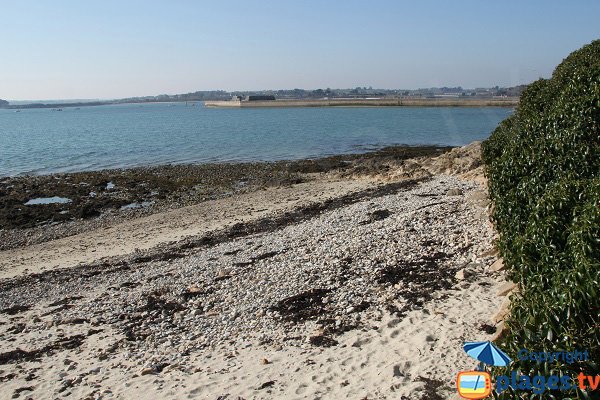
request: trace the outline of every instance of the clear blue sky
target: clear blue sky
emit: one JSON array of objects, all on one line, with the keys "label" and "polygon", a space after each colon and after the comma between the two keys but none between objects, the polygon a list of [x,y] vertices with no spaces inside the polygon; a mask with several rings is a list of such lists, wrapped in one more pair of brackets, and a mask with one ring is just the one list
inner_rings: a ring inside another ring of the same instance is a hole
[{"label": "clear blue sky", "polygon": [[111,98],[216,89],[235,90],[371,86],[379,88],[413,88],[437,86],[510,86],[549,76],[554,67],[572,51],[600,37],[600,1],[503,0],[437,1],[366,0],[362,1],[294,0],[255,1],[251,0],[198,1],[170,0],[25,1],[0,0],[0,99],[23,99]]}]

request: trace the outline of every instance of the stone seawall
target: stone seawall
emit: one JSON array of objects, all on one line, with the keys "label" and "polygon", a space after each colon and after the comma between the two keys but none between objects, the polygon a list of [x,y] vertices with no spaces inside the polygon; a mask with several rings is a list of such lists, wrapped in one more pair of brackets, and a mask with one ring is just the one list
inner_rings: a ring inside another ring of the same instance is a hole
[{"label": "stone seawall", "polygon": [[225,107],[244,108],[267,107],[331,107],[335,106],[342,107],[375,107],[398,106],[439,107],[514,107],[518,104],[519,98],[477,99],[434,99],[330,99],[308,100],[286,100],[264,101],[204,101],[205,107]]}]

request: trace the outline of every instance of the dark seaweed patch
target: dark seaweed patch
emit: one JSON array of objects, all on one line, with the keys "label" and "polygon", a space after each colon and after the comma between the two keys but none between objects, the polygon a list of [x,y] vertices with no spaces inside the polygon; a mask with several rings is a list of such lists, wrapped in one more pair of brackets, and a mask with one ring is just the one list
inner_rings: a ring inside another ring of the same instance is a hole
[{"label": "dark seaweed patch", "polygon": [[372,223],[378,221],[380,221],[387,218],[391,215],[390,211],[386,209],[380,209],[382,210],[377,210],[370,213],[367,219],[367,220],[361,222],[362,225]]},{"label": "dark seaweed patch", "polygon": [[276,252],[278,251],[272,251],[270,252],[264,253],[255,257],[253,257],[253,260],[256,261],[270,258],[275,256],[280,253]]},{"label": "dark seaweed patch", "polygon": [[332,290],[328,289],[312,289],[305,292],[281,300],[275,305],[271,307],[272,310],[278,312],[283,319],[289,321],[298,322],[317,317],[323,313],[323,307],[322,298]]},{"label": "dark seaweed patch", "polygon": [[7,382],[15,378],[17,375],[13,373],[7,373],[9,374],[0,377],[0,382]]},{"label": "dark seaweed patch", "polygon": [[181,311],[186,309],[183,305],[177,302],[164,299],[164,298],[153,295],[149,295],[146,300],[146,306],[142,307],[141,311],[163,311],[174,312]]},{"label": "dark seaweed patch", "polygon": [[31,306],[21,305],[16,305],[0,310],[0,313],[4,313],[10,315],[15,315],[22,312],[27,311],[31,308]]},{"label": "dark seaweed patch", "polygon": [[453,281],[454,269],[446,267],[440,268],[440,264],[452,256],[451,254],[438,252],[423,257],[416,261],[407,262],[384,268],[379,274],[376,281],[380,284],[389,285],[398,285],[397,295],[407,301],[401,308],[393,304],[387,304],[385,309],[401,318],[414,307],[421,307],[426,302],[430,300],[435,292],[451,288]]},{"label": "dark seaweed patch", "polygon": [[446,382],[436,379],[421,376],[417,379],[425,384],[424,389],[424,398],[428,400],[443,400],[447,398],[438,393],[439,389],[446,386]]},{"label": "dark seaweed patch", "polygon": [[68,304],[74,301],[79,300],[85,298],[82,296],[69,296],[71,297],[66,297],[62,299],[49,304],[48,306],[50,307],[54,307]]},{"label": "dark seaweed patch", "polygon": [[330,347],[334,346],[338,344],[338,341],[328,336],[324,335],[320,335],[316,336],[310,336],[309,341],[312,345],[320,347]]},{"label": "dark seaweed patch", "polygon": [[30,386],[28,387],[21,387],[14,390],[14,393],[12,397],[15,398],[19,397],[22,392],[31,391],[35,390],[34,389],[34,388]]},{"label": "dark seaweed patch", "polygon": [[26,327],[26,324],[24,323],[18,323],[7,329],[7,333],[18,334],[22,332],[23,332]]},{"label": "dark seaweed patch", "polygon": [[[430,255],[425,256],[416,261],[411,261],[384,268],[381,272],[377,280],[381,284],[389,284],[394,285],[401,282],[405,284],[412,283],[423,284],[430,283],[434,286],[440,285],[439,278],[444,278],[444,274],[438,266],[439,263],[451,257],[452,255],[440,252],[437,252]],[[435,289],[442,289],[442,287],[435,287]]]},{"label": "dark seaweed patch", "polygon": [[51,344],[45,346],[41,348],[29,351],[23,350],[19,348],[6,352],[0,354],[0,365],[4,365],[13,363],[17,363],[25,361],[34,361],[39,359],[43,356],[48,356],[54,354],[56,351],[66,349],[64,350],[79,348],[87,336],[79,334],[61,339]]}]

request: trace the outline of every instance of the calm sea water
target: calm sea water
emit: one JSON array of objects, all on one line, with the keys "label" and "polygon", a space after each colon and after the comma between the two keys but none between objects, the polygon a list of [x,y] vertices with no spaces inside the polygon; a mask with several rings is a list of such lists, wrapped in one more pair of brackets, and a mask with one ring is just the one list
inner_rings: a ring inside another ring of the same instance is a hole
[{"label": "calm sea water", "polygon": [[198,105],[194,107],[180,103],[162,104],[132,104],[74,108],[66,108],[60,113],[49,109],[13,110],[0,110],[0,176],[27,174],[42,174],[173,163],[217,162],[295,159],[337,154],[362,152],[390,145],[402,144],[417,145],[422,144],[461,145],[486,138],[497,125],[513,111],[506,108],[416,108],[412,107],[362,108],[210,109]]}]

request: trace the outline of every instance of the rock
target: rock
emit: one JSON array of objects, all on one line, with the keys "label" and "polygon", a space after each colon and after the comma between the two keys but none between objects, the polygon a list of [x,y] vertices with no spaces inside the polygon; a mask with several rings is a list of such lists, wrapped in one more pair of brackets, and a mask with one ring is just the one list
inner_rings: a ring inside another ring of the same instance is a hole
[{"label": "rock", "polygon": [[473,274],[477,273],[481,273],[485,271],[485,265],[479,262],[472,262],[468,264],[466,268],[472,272]]},{"label": "rock", "polygon": [[456,272],[455,277],[458,280],[462,280],[466,279],[467,273],[465,268],[463,268]]},{"label": "rock", "polygon": [[497,328],[496,332],[492,338],[490,338],[490,341],[495,342],[500,340],[506,336],[507,332],[504,322],[500,322],[496,327]]},{"label": "rock", "polygon": [[448,196],[459,196],[463,194],[463,192],[461,189],[455,188],[453,189],[449,189],[446,194]]},{"label": "rock", "polygon": [[273,381],[268,381],[261,384],[257,387],[257,390],[260,390],[271,387],[275,384],[275,381],[271,380]]},{"label": "rock", "polygon": [[[172,364],[166,362],[162,362],[160,363],[154,364],[149,368],[152,368],[156,373],[160,373],[167,367]],[[170,345],[169,347],[171,347]]]},{"label": "rock", "polygon": [[393,377],[404,377],[405,375],[401,370],[399,365],[395,365],[393,368]]},{"label": "rock", "polygon": [[514,290],[517,286],[514,282],[506,282],[500,287],[497,293],[497,296],[505,296],[507,295]]},{"label": "rock", "polygon": [[270,364],[270,361],[266,358],[262,358],[261,360],[261,364],[265,365]]},{"label": "rock", "polygon": [[317,328],[310,334],[305,338],[306,342],[310,343],[312,337],[324,336],[324,332],[322,328]]},{"label": "rock", "polygon": [[144,376],[145,375],[155,374],[156,373],[154,369],[152,368],[144,368],[140,373],[140,375]]},{"label": "rock", "polygon": [[391,215],[390,211],[386,209],[382,209],[374,211],[369,215],[369,221],[372,222],[378,221],[387,218]]},{"label": "rock", "polygon": [[197,296],[204,294],[205,294],[205,291],[195,285],[193,285],[184,290],[182,294],[182,295],[185,301],[191,300]]},{"label": "rock", "polygon": [[216,279],[215,277],[215,281],[218,281],[227,279],[231,278],[232,275],[231,275],[229,270],[225,269],[221,269],[218,273]]},{"label": "rock", "polygon": [[506,268],[502,258],[498,258],[490,267],[489,270],[492,272],[497,272],[505,270],[505,268]]},{"label": "rock", "polygon": [[481,270],[482,267],[481,264],[475,263],[470,263],[465,266],[465,267],[461,269],[456,272],[455,277],[458,280],[464,280],[470,278],[474,276],[477,270]]},{"label": "rock", "polygon": [[493,247],[481,253],[480,256],[481,258],[494,256],[498,256],[499,253],[497,248],[494,245]]},{"label": "rock", "polygon": [[492,321],[496,323],[503,321],[505,319],[509,312],[510,301],[508,297],[505,297],[498,310],[494,316],[492,317]]},{"label": "rock", "polygon": [[482,208],[486,208],[490,203],[490,201],[485,191],[477,190],[478,191],[474,191],[468,195],[467,199],[472,202],[477,206],[481,207]]},{"label": "rock", "polygon": [[162,373],[166,373],[171,371],[177,368],[177,364],[170,364],[172,365],[168,365],[163,369]]}]

